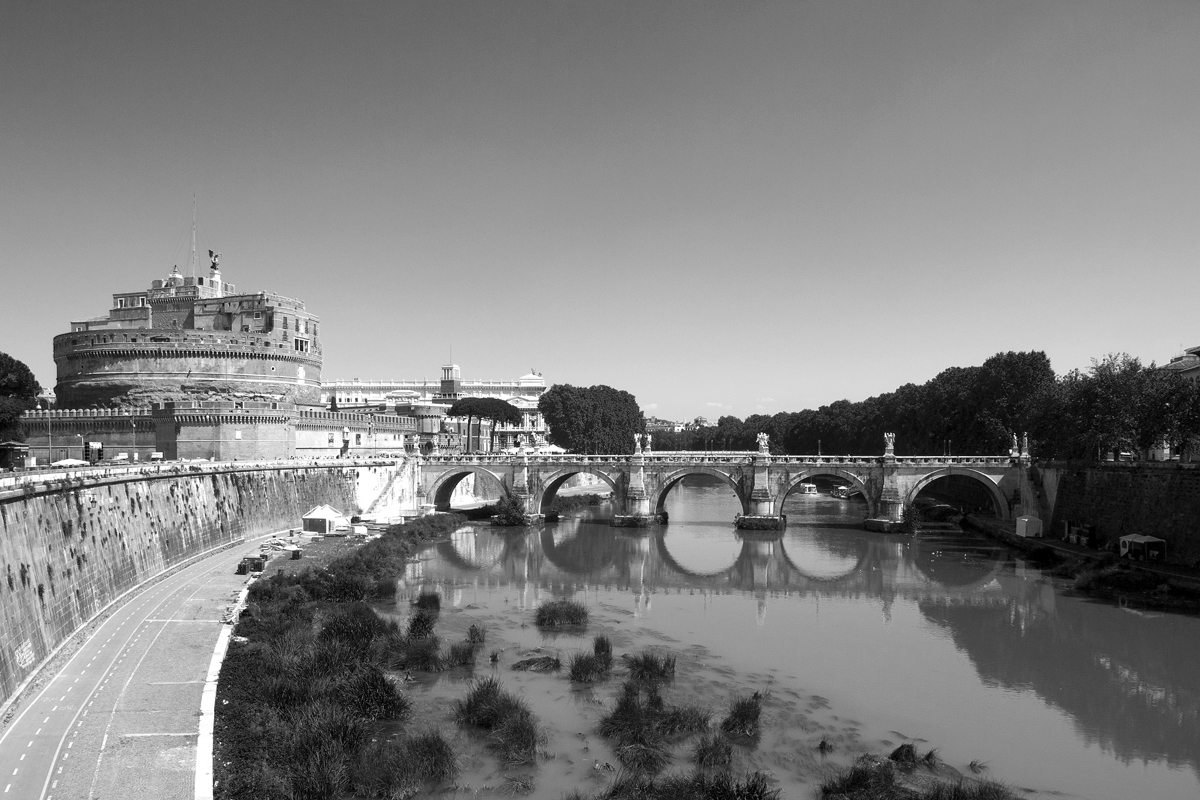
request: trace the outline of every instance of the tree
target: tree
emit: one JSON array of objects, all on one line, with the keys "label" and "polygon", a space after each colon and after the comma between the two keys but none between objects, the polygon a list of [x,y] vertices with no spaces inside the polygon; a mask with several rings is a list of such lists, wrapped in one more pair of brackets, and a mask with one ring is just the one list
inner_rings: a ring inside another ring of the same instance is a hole
[{"label": "tree", "polygon": [[20,417],[23,412],[36,407],[36,399],[41,387],[27,366],[22,362],[0,351],[0,440],[24,440],[24,435],[20,425]]},{"label": "tree", "polygon": [[456,401],[447,412],[447,416],[467,417],[467,441],[466,451],[470,453],[472,420],[476,418],[492,420],[494,424],[504,423],[515,424],[521,424],[523,417],[519,410],[506,401],[498,398],[468,397]]},{"label": "tree", "polygon": [[577,387],[567,384],[560,384],[552,387],[540,397],[538,407],[550,431],[549,441],[572,452],[586,454],[626,454],[633,452],[634,436],[645,432],[644,418],[633,394],[604,385]]}]

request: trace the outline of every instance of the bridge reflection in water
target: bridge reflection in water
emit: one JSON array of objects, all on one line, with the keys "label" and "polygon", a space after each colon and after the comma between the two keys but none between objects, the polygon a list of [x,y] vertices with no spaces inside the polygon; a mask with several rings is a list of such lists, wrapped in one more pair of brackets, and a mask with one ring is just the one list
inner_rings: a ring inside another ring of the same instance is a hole
[{"label": "bridge reflection in water", "polygon": [[[704,595],[706,605],[724,594],[754,596],[761,625],[772,603],[803,604],[829,597],[877,604],[885,620],[902,607],[916,609],[924,627],[966,656],[982,687],[1001,688],[1028,714],[1027,696],[1070,716],[1078,745],[1044,739],[1039,747],[1065,746],[1061,760],[1083,757],[1071,747],[1098,747],[1119,763],[1162,763],[1175,774],[1168,786],[1200,787],[1200,676],[1193,667],[1200,658],[1200,619],[1175,615],[1144,614],[1062,595],[1048,579],[986,540],[962,535],[923,535],[913,538],[874,534],[826,517],[813,526],[794,525],[782,533],[737,533],[727,521],[717,525],[703,519],[706,513],[677,508],[670,525],[633,535],[600,519],[570,519],[538,530],[471,527],[422,552],[399,581],[398,599],[435,587],[457,605],[465,595],[483,596],[499,588],[518,609],[530,609],[543,600],[582,592],[591,596],[630,594],[635,617],[648,610],[656,595]],[[1058,783],[1055,752],[1049,751],[1022,766],[1031,782]],[[1083,796],[1105,797],[1105,780],[1120,788],[1124,774],[1102,772],[1084,786]],[[986,702],[982,696],[968,695],[961,702]]]},{"label": "bridge reflection in water", "polygon": [[[737,532],[731,527],[715,536],[707,525],[697,531],[686,525],[661,526],[646,533],[627,533],[602,521],[570,519],[534,531],[476,526],[463,528],[410,563],[403,581],[402,592],[427,583],[502,587],[518,585],[559,594],[595,588],[643,593],[697,591],[721,593],[742,592],[765,596],[818,594],[831,596],[878,597],[885,606],[895,598],[987,604],[1008,602],[1013,577],[997,571],[996,549],[980,539],[967,548],[940,537],[909,539],[866,532],[852,525],[771,532]],[[941,557],[941,551],[952,545],[961,553],[956,562]]]}]

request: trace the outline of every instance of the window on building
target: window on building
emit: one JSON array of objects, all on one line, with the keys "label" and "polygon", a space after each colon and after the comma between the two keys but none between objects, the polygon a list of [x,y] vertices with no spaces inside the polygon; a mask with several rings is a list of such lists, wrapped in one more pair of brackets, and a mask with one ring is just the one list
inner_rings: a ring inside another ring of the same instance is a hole
[{"label": "window on building", "polygon": [[235,430],[234,435],[235,440],[241,440],[242,438],[242,431],[240,430]]},{"label": "window on building", "polygon": [[262,318],[262,312],[260,311],[254,311],[253,313],[253,317],[256,321],[257,320]]},{"label": "window on building", "polygon": [[117,308],[126,308],[126,298],[117,298]]},{"label": "window on building", "polygon": [[355,446],[361,446],[362,442],[362,433],[355,433]]},{"label": "window on building", "polygon": [[335,435],[332,431],[328,433],[327,444],[330,445],[334,445],[335,441]]}]

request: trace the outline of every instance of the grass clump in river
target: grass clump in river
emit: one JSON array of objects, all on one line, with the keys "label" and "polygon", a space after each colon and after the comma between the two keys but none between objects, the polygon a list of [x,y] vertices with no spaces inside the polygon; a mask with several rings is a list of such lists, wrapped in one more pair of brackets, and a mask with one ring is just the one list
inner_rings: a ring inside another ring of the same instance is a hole
[{"label": "grass clump in river", "polygon": [[[594,796],[595,800],[777,800],[780,796],[780,790],[771,787],[765,773],[755,772],[738,778],[727,773],[707,774],[698,772],[684,775],[668,775],[655,778],[638,775],[622,775],[606,790]],[[566,800],[583,800],[584,796],[577,792],[566,796]]]},{"label": "grass clump in river", "polygon": [[[936,757],[918,756],[912,745],[903,745],[888,758],[872,755],[861,756],[854,764],[821,784],[818,796],[821,800],[1017,800],[1016,796],[1006,787],[999,783],[959,777],[952,781],[939,780],[930,774],[937,772],[939,762]],[[927,767],[929,773],[923,773],[921,781],[913,781],[911,774],[919,766]]]},{"label": "grass clump in river", "polygon": [[598,729],[599,734],[615,741],[615,751],[618,758],[627,769],[639,774],[656,774],[664,768],[669,760],[669,745],[677,739],[707,730],[710,715],[705,709],[695,706],[667,706],[657,685],[645,686],[633,681],[625,683],[613,709],[601,719]]},{"label": "grass clump in river", "polygon": [[732,745],[727,737],[718,732],[704,734],[697,743],[693,752],[694,761],[700,768],[718,771],[727,771],[732,767],[733,753]]},{"label": "grass clump in river", "polygon": [[435,592],[422,591],[412,604],[416,608],[422,610],[436,612],[440,611],[440,595]]},{"label": "grass clump in river", "polygon": [[475,682],[464,698],[455,704],[455,716],[460,724],[476,726],[489,731],[489,743],[507,763],[525,763],[533,760],[542,737],[535,718],[528,706],[522,699],[504,690],[496,678],[485,678]]},{"label": "grass clump in river", "polygon": [[723,719],[720,726],[723,731],[730,735],[745,738],[756,738],[760,732],[760,718],[763,699],[763,695],[756,690],[750,697],[735,698],[732,703],[729,714]]},{"label": "grass clump in river", "polygon": [[574,655],[570,660],[569,673],[571,682],[589,682],[606,678],[611,670],[612,658],[612,650],[611,641],[605,635],[594,637],[592,654],[583,653]]},{"label": "grass clump in river", "polygon": [[676,659],[674,655],[660,654],[650,650],[646,650],[633,656],[627,654],[623,656],[629,668],[631,677],[636,680],[648,682],[654,682],[672,680],[675,674]]},{"label": "grass clump in river", "polygon": [[538,627],[555,627],[565,625],[586,625],[588,618],[588,610],[583,604],[570,600],[558,600],[544,603],[537,608],[535,615],[535,622]]},{"label": "grass clump in river", "polygon": [[457,764],[451,745],[440,732],[432,732],[385,741],[375,741],[363,749],[352,772],[351,781],[357,793],[368,797],[395,798],[412,797],[426,783],[451,779],[457,772]]}]

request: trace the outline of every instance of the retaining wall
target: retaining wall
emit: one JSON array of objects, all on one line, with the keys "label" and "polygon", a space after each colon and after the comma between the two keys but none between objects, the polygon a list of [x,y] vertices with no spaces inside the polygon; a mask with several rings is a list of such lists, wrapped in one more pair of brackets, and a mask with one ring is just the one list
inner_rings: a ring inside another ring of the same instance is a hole
[{"label": "retaining wall", "polygon": [[1134,464],[1079,465],[1059,464],[1039,467],[1041,490],[1051,513],[1047,536],[1060,537],[1065,522],[1096,526],[1091,547],[1115,549],[1120,537],[1129,534],[1152,535],[1167,541],[1167,563],[1192,565],[1200,560],[1200,465],[1150,462]]},{"label": "retaining wall", "polygon": [[325,502],[348,514],[363,512],[387,486],[397,503],[394,475],[405,470],[403,461],[363,461],[306,465],[209,465],[150,473],[109,476],[87,475],[14,488],[0,495],[0,696],[6,700],[49,654],[106,605],[122,593],[195,556],[247,536],[300,525],[300,516],[313,506]]}]

